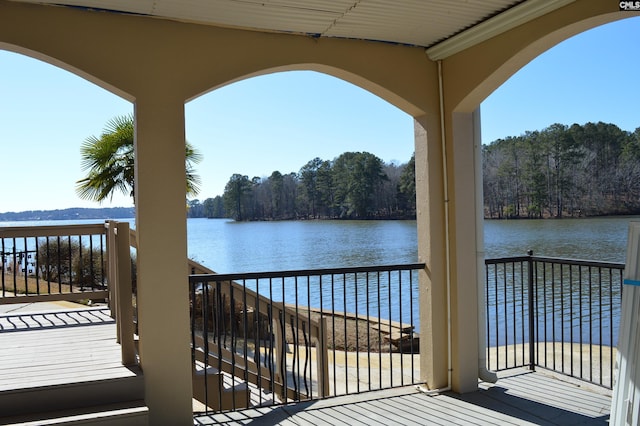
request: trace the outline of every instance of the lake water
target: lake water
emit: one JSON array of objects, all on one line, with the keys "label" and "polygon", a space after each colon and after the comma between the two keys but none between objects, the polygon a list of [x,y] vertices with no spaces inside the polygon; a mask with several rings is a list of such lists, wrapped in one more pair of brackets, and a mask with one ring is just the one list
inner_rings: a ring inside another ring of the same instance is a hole
[{"label": "lake water", "polygon": [[[226,220],[191,219],[188,223],[190,256],[220,273],[236,272],[289,270],[399,264],[418,262],[416,221],[310,221],[237,223]],[[549,220],[484,221],[485,258],[525,255],[529,249],[539,256],[618,262],[625,262],[628,226],[629,222],[638,218],[627,217]],[[419,313],[417,280],[414,274],[412,310],[404,309],[401,320],[408,323],[412,313],[416,327]],[[308,302],[303,293],[301,303],[317,307],[321,304],[319,293],[311,291]],[[345,310],[354,312],[355,302],[353,292],[348,292]],[[388,293],[383,288],[381,306],[387,306]],[[367,307],[360,296],[358,312],[366,312]],[[332,309],[325,304],[331,299],[330,294],[324,294],[324,308]],[[396,321],[399,314],[395,308],[390,314]],[[374,296],[372,315],[376,315],[376,296]],[[487,314],[491,319],[497,314],[491,308]],[[617,339],[617,328],[613,335],[614,343]],[[618,316],[620,311],[616,308],[613,315]],[[346,292],[338,287],[338,294]],[[404,294],[409,294],[409,289],[405,287]],[[404,299],[401,304],[410,306]],[[343,303],[339,295],[337,303]],[[496,343],[492,336],[490,344]],[[582,336],[588,341],[591,336]],[[383,317],[391,316],[383,313]]]},{"label": "lake water", "polygon": [[417,237],[415,221],[293,221],[271,222],[236,222],[219,219],[189,219],[188,224],[188,244],[189,256],[220,273],[328,268],[355,266],[386,265],[417,262]]},{"label": "lake water", "polygon": [[[188,219],[188,255],[219,273],[252,272],[401,264],[418,262],[416,221],[321,221],[237,222],[221,219]],[[619,262],[625,262],[628,226],[630,220],[640,220],[638,217],[547,220],[485,221],[485,258],[525,255],[528,249],[540,256]],[[69,221],[51,221],[47,222],[0,222],[0,226],[61,225]],[[412,284],[414,295],[413,311],[415,323],[418,311],[417,296],[417,279]],[[353,312],[355,302],[350,298],[343,309]],[[318,295],[311,292],[309,299],[311,305],[318,305]],[[94,220],[81,223],[98,223],[102,221]]]},{"label": "lake water", "polygon": [[[416,221],[321,221],[237,222],[221,219],[188,219],[188,244],[189,256],[220,273],[301,269],[397,264],[418,262]],[[533,250],[536,255],[580,259],[621,262],[625,262],[628,225],[630,220],[640,220],[632,217],[547,220],[485,221],[485,254],[487,258],[525,255],[528,250]]]},{"label": "lake water", "polygon": [[579,259],[618,262],[625,262],[626,256],[627,237],[629,221],[640,221],[640,217],[610,217],[606,218],[594,218],[550,220],[485,221],[485,253],[487,258],[524,255],[529,250],[533,250],[535,255]]},{"label": "lake water", "polygon": [[[320,221],[236,222],[224,219],[188,219],[188,256],[221,273],[376,265],[418,262],[416,221]],[[625,262],[628,226],[629,222],[640,217],[598,218],[553,220],[518,220],[506,221],[488,220],[484,222],[485,254],[486,258],[524,255],[530,249],[537,255],[591,260]],[[80,221],[46,221],[0,222],[0,226],[62,225],[72,223],[102,223],[101,219]]]}]

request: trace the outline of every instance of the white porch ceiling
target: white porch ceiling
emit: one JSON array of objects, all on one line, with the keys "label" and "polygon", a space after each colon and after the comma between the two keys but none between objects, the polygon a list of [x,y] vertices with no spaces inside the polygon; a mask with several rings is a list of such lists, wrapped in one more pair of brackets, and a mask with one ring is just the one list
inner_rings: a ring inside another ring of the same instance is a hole
[{"label": "white porch ceiling", "polygon": [[[430,54],[435,60],[455,52],[440,48],[442,44],[459,46],[462,38],[461,49],[569,3],[574,0],[49,0],[13,0],[22,2],[74,7],[119,13],[126,13],[201,24],[262,31],[302,34],[315,37],[332,37],[378,41],[434,48]],[[472,36],[465,36],[468,31]]]}]

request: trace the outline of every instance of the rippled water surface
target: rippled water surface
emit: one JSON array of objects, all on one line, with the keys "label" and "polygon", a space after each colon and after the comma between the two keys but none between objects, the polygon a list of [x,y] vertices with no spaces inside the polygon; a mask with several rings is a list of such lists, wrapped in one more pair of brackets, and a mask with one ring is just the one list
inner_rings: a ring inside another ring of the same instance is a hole
[{"label": "rippled water surface", "polygon": [[[273,271],[401,264],[418,262],[416,221],[319,221],[237,222],[221,219],[188,219],[188,256],[220,273]],[[584,219],[540,220],[484,221],[484,249],[486,258],[524,255],[529,250],[533,250],[536,255],[602,261],[625,262],[626,254],[628,223],[638,217],[617,217]],[[336,289],[342,304],[339,310],[364,312],[367,308],[362,296],[367,290],[358,288],[364,285],[359,280],[357,284],[350,284]],[[402,282],[404,297],[412,291],[411,307],[402,313],[402,321],[407,321],[411,313],[417,326],[418,302],[417,279]],[[320,292],[311,287],[298,295],[300,304],[320,305]],[[61,225],[75,222],[67,221],[44,222],[0,222],[0,226]],[[390,294],[393,302],[395,291],[382,289],[381,306],[386,306]],[[321,304],[325,305],[330,297],[326,294]],[[377,293],[370,304],[377,303]],[[82,221],[82,223],[97,223],[101,221]],[[378,307],[372,306],[374,316]],[[323,287],[324,294],[330,291]],[[391,316],[397,315],[389,309]],[[259,290],[266,291],[266,286]]]}]

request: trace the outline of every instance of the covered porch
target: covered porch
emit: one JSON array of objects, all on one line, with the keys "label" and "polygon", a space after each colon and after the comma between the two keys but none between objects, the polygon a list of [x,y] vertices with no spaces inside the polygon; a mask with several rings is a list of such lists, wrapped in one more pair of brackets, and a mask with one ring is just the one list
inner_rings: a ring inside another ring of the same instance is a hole
[{"label": "covered porch", "polygon": [[593,387],[545,372],[533,372],[524,369],[501,373],[496,384],[480,382],[477,391],[464,394],[448,392],[430,394],[422,392],[414,387],[406,387],[346,397],[338,397],[321,401],[298,403],[281,407],[252,409],[206,416],[195,416],[195,425],[208,425],[212,424],[231,425],[247,424],[258,419],[265,424],[298,425],[302,424],[325,425],[345,424],[356,425],[389,424],[410,426],[418,424],[425,425],[586,425],[592,426],[609,424],[609,413],[611,402],[611,392],[601,388]]},{"label": "covered porch", "polygon": [[138,365],[126,366],[122,364],[121,349],[116,337],[117,333],[115,320],[106,306],[89,308],[76,303],[60,301],[3,305],[0,314],[0,418],[0,424],[147,424],[148,409],[144,401],[144,382],[142,372]]},{"label": "covered porch", "polygon": [[[477,389],[464,395],[449,389],[430,390],[422,379],[420,341],[412,306],[414,280],[423,264],[221,275],[191,261],[190,284],[192,397],[189,405],[196,424],[242,424],[259,418],[262,423],[365,424],[392,421],[399,424],[465,424],[472,420],[481,424],[604,424],[608,420],[615,354],[610,345],[618,326],[612,321],[618,311],[623,264],[529,256],[486,260],[486,326],[489,345],[482,367],[499,371],[497,381],[477,380]],[[126,224],[109,222],[105,225],[88,225],[0,228],[4,259],[0,290],[0,411],[3,424],[148,424],[149,409],[145,399],[144,375],[139,349],[131,287],[130,252],[137,240]],[[366,284],[366,311],[342,312],[339,290],[357,279]],[[317,287],[328,298],[319,310],[309,310],[306,301],[279,299],[292,283],[300,296]],[[590,303],[559,295],[588,283],[593,294]],[[356,341],[335,341],[348,320],[356,323]],[[398,297],[369,310],[385,289]],[[589,313],[587,322],[568,314],[579,307]],[[387,309],[393,321],[380,319],[381,309]],[[260,285],[267,289],[268,297],[253,291]],[[558,296],[549,300],[543,296],[556,290]],[[47,274],[27,272],[31,266]]]},{"label": "covered porch", "polygon": [[[16,305],[0,314],[0,406],[5,413],[9,405],[15,413],[18,404],[23,414],[1,419],[0,424],[76,424],[80,422],[95,424],[147,424],[148,408],[144,405],[142,375],[138,368],[122,367],[114,322],[105,307],[88,308],[70,303],[37,303]],[[429,393],[422,391],[415,385],[316,400],[206,414],[194,412],[194,425],[238,425],[260,420],[260,424],[275,425],[313,424],[318,425],[350,424],[357,425],[386,424],[409,425],[421,424],[462,425],[471,424],[607,425],[611,403],[611,390],[544,370],[535,371],[519,368],[501,372],[496,383],[479,382],[477,391],[461,394],[450,391]],[[79,411],[78,404],[83,401],[90,407]],[[24,347],[29,349],[29,356],[25,356]]]},{"label": "covered porch", "polygon": [[[146,8],[113,10],[112,2],[79,1],[55,2],[0,0],[0,48],[31,56],[68,69],[135,104],[135,194],[137,242],[137,348],[150,424],[189,424],[193,421],[190,322],[184,173],[185,102],[230,83],[266,73],[303,69],[327,73],[367,89],[414,117],[418,240],[420,308],[420,379],[429,389],[473,394],[478,388],[478,377],[484,374],[482,329],[468,325],[478,323],[484,253],[482,246],[482,205],[479,150],[481,144],[479,106],[483,99],[535,56],[574,34],[640,12],[621,12],[617,3],[594,0],[465,2],[466,7],[448,8],[457,2],[372,1],[323,2],[307,1],[302,8],[283,2],[193,2],[188,8],[171,1],[148,2]],[[123,363],[132,355],[130,333],[125,332]],[[421,36],[408,39],[412,29]],[[269,3],[276,8],[263,13]]]}]

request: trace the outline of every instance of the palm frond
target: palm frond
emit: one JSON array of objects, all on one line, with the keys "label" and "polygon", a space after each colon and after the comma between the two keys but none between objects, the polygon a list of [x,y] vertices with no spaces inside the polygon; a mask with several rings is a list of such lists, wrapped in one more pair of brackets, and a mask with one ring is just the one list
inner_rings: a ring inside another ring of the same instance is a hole
[{"label": "palm frond", "polygon": [[[101,202],[108,198],[112,199],[114,192],[118,191],[133,196],[135,184],[134,179],[135,166],[134,141],[134,119],[132,115],[116,116],[108,121],[100,137],[90,136],[81,144],[81,169],[89,173],[86,177],[76,182],[76,192],[80,198]],[[199,163],[203,157],[190,143],[185,142],[186,191],[188,196],[193,196],[198,194],[201,182],[200,178],[195,172],[193,165]]]}]

